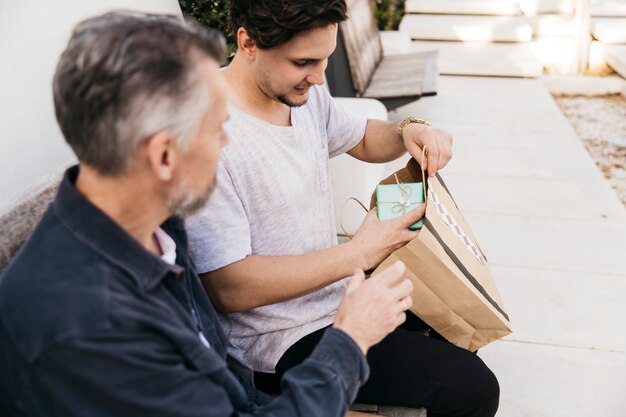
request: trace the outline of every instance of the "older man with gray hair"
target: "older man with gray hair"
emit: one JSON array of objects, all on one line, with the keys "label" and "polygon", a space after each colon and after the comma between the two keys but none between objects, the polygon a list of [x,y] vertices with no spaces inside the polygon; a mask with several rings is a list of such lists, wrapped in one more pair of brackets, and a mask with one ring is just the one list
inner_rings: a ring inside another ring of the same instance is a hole
[{"label": "older man with gray hair", "polygon": [[218,63],[223,59],[223,40],[217,32],[187,25],[173,17],[112,13],[84,21],[75,30],[61,58],[54,79],[54,99],[58,123],[80,163],[67,171],[55,199],[23,248],[0,278],[0,415],[5,416],[299,416],[342,416],[369,372],[364,353],[405,320],[405,309],[411,305],[410,282],[400,280],[404,267],[400,264],[365,282],[362,271],[355,272],[333,325],[308,360],[284,376],[284,393],[270,401],[231,373],[226,363],[226,339],[188,255],[184,229],[181,218],[200,208],[212,193],[220,150],[229,140],[222,126],[227,117],[226,94]]}]

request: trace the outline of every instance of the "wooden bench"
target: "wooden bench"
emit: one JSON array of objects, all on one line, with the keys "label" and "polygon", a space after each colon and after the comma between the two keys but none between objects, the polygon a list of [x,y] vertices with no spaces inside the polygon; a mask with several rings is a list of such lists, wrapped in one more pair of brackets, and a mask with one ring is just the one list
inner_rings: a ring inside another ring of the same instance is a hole
[{"label": "wooden bench", "polygon": [[436,94],[437,64],[437,51],[417,52],[392,55],[384,55],[380,34],[371,9],[369,0],[347,0],[349,19],[339,24],[339,33],[336,49],[330,58],[326,72],[328,85],[332,95],[338,97],[359,97],[379,99],[389,111],[424,96]]},{"label": "wooden bench", "polygon": [[416,409],[394,406],[380,406],[364,404],[353,404],[350,409],[346,417],[370,417],[374,416],[397,417],[427,417],[427,412],[425,408]]},{"label": "wooden bench", "polygon": [[40,191],[21,202],[0,217],[0,272],[2,272],[9,262],[24,243],[54,198],[57,190],[60,179],[54,181]]}]

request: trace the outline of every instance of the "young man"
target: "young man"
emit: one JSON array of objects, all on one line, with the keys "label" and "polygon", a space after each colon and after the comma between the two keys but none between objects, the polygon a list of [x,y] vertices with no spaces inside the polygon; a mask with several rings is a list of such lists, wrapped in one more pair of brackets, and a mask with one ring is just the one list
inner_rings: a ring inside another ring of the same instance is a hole
[{"label": "young man", "polygon": [[361,270],[355,273],[333,325],[308,360],[285,375],[282,395],[271,400],[239,381],[226,365],[226,338],[186,251],[186,239],[181,217],[201,207],[214,189],[216,167],[221,147],[228,141],[222,126],[227,117],[225,86],[217,63],[221,61],[223,40],[214,32],[186,25],[175,18],[113,13],[87,20],[76,28],[60,60],[54,80],[54,99],[58,123],[80,163],[67,171],[55,199],[28,241],[0,278],[0,416],[117,416],[263,416],[342,417],[369,371],[363,354],[404,320],[404,311],[411,305],[411,284],[407,279],[396,285],[404,269],[399,263],[367,283]]},{"label": "young man", "polygon": [[[220,312],[230,344],[229,351],[244,373],[249,369],[257,387],[276,394],[281,375],[307,357],[333,320],[347,283],[344,279],[355,268],[369,270],[418,234],[407,229],[424,214],[423,206],[391,221],[378,221],[374,210],[369,213],[353,240],[337,246],[328,165],[329,159],[345,152],[366,162],[390,162],[408,151],[420,161],[424,145],[430,152],[425,167],[431,176],[451,159],[451,134],[410,119],[401,123],[365,119],[341,110],[322,86],[327,60],[336,46],[337,24],[347,18],[345,0],[268,0],[261,2],[234,0],[230,1],[230,22],[239,47],[232,62],[224,71],[231,93],[230,120],[226,127],[232,140],[221,156],[218,172],[219,192],[206,210],[191,218],[187,224],[193,256],[207,290]],[[464,416],[494,416],[498,405],[499,389],[496,378],[476,355],[424,334],[424,325],[413,316],[411,326],[396,331],[368,353],[372,376],[356,398],[361,402],[427,407],[431,415]]]}]

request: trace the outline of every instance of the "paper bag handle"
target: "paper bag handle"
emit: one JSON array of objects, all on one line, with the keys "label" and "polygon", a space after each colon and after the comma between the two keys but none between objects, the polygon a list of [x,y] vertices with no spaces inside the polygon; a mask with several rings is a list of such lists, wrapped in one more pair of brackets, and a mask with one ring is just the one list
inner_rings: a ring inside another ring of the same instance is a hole
[{"label": "paper bag handle", "polygon": [[340,226],[344,235],[351,239],[353,238],[353,235],[346,231],[343,224],[343,215],[345,208],[346,204],[351,200],[355,201],[364,209],[367,214],[369,211],[361,201],[354,197],[349,197],[349,198],[345,200],[340,211]]},{"label": "paper bag handle", "polygon": [[424,204],[428,205],[427,204],[428,199],[427,196],[427,178],[425,173],[424,166],[425,159],[428,155],[428,149],[425,145],[422,150],[422,155],[420,167],[421,172],[422,176],[422,181],[424,197]]}]

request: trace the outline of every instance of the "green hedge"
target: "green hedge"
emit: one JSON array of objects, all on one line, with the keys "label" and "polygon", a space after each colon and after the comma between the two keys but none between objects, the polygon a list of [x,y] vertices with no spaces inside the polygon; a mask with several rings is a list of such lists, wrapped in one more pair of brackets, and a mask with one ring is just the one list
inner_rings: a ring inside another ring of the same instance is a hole
[{"label": "green hedge", "polygon": [[[229,55],[233,54],[236,49],[235,41],[232,35],[228,29],[227,16],[228,0],[178,0],[184,14],[187,19],[192,19],[203,25],[217,29],[223,32],[227,41]],[[401,19],[404,14],[404,0],[371,0],[372,8],[378,23],[380,30],[397,30]]]},{"label": "green hedge", "polygon": [[397,30],[401,20],[404,14],[405,2],[404,0],[372,0],[372,7],[380,30]]},{"label": "green hedge", "polygon": [[228,49],[228,56],[232,55],[236,49],[236,44],[233,36],[228,27],[227,12],[228,4],[228,0],[179,0],[180,7],[186,19],[191,19],[202,25],[220,30],[226,38]]}]

